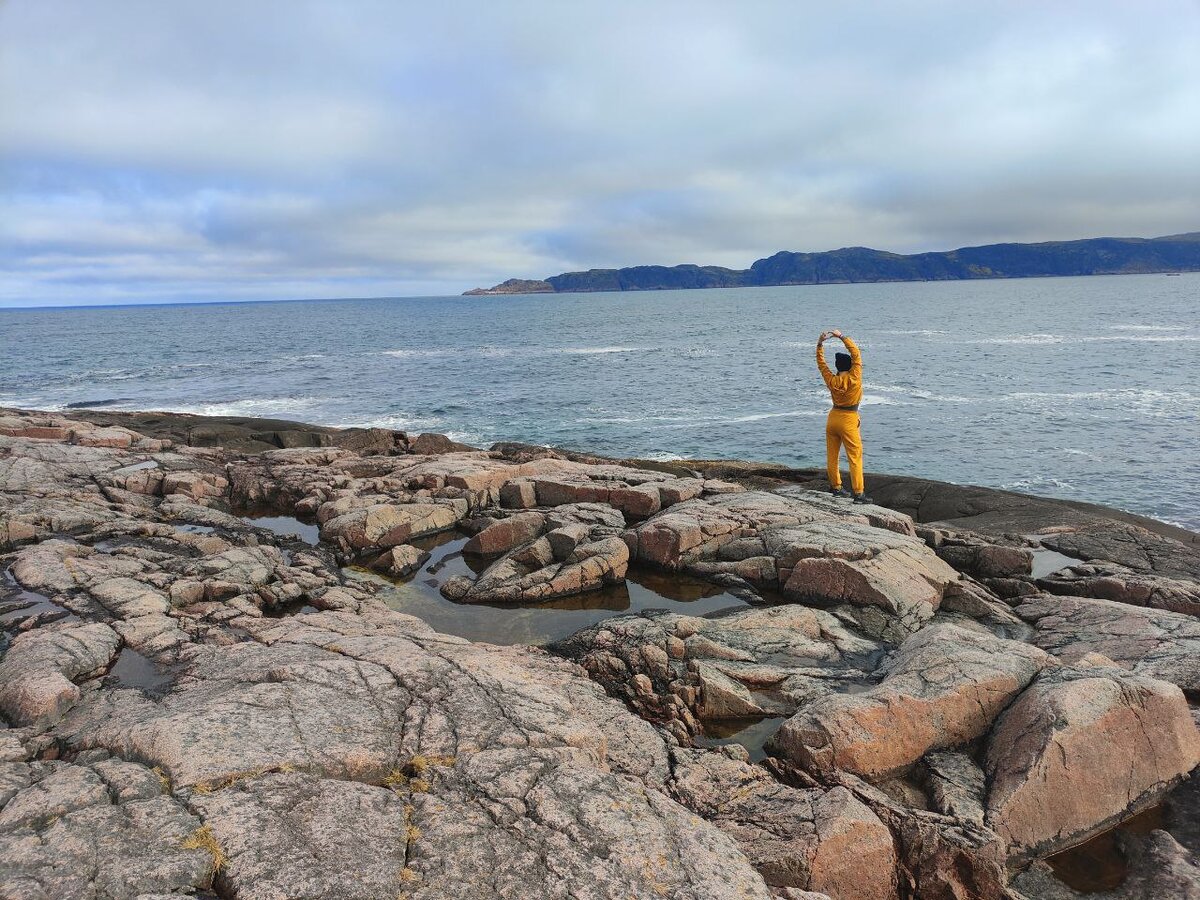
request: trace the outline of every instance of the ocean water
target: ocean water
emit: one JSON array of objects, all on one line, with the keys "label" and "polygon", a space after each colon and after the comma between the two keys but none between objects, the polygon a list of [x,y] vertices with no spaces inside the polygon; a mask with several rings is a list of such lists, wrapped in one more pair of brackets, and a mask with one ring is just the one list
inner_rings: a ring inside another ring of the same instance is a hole
[{"label": "ocean water", "polygon": [[1200,530],[1200,274],[923,283],[836,285],[641,293],[419,298],[45,310],[0,310],[0,405],[55,409],[76,405],[278,417],[334,425],[379,425],[416,432],[434,430],[482,447],[502,438],[561,445],[617,456],[743,458],[823,466],[823,423],[829,402],[812,361],[819,331],[841,327],[863,348],[866,389],[861,412],[867,469],[1105,503]]}]

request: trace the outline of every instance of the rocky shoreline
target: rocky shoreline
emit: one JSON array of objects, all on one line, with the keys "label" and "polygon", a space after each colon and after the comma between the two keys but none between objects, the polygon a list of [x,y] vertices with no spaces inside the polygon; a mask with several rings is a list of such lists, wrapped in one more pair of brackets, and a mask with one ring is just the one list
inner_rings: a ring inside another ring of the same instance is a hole
[{"label": "rocky shoreline", "polygon": [[[1076,898],[1200,897],[1197,765],[1200,761],[1200,535],[1101,507],[903,478],[869,476],[879,506],[852,506],[818,491],[819,473],[756,463],[622,461],[510,443],[476,451],[435,435],[311,426],[285,421],[81,410],[66,415],[0,409],[0,897],[477,898]],[[452,610],[529,615],[570,605],[594,610],[593,624],[543,646],[470,642],[396,609],[391,586],[420,586]],[[611,597],[635,579],[710,584],[738,606],[690,616],[683,605],[631,614]],[[460,568],[430,563],[432,541],[460,540]]]}]

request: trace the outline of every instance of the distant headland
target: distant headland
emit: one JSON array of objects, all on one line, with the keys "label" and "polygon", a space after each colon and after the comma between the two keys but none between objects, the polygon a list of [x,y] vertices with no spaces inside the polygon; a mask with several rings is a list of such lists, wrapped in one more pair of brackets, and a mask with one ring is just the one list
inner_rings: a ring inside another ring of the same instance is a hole
[{"label": "distant headland", "polygon": [[1152,238],[1098,238],[1038,243],[1010,243],[960,248],[955,250],[904,255],[857,246],[816,253],[782,251],[753,263],[749,269],[739,270],[715,266],[682,265],[666,266],[653,265],[563,273],[538,280],[512,278],[493,287],[468,290],[464,295],[482,295],[654,290],[904,281],[924,281],[1200,271],[1200,232]]}]

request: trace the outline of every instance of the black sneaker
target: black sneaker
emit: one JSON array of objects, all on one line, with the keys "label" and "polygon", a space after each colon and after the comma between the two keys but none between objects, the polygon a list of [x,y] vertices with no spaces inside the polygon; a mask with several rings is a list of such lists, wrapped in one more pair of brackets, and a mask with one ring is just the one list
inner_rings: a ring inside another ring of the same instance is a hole
[{"label": "black sneaker", "polygon": [[865,493],[855,494],[853,496],[853,502],[859,504],[872,504],[875,502]]},{"label": "black sneaker", "polygon": [[843,487],[836,488],[831,488],[831,492],[834,496],[848,498],[853,496],[851,492]]}]

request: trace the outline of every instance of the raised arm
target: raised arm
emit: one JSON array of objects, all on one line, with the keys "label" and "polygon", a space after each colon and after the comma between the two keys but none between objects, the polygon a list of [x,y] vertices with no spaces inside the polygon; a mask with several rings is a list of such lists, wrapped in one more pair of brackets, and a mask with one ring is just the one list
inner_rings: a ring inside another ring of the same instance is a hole
[{"label": "raised arm", "polygon": [[851,374],[861,378],[862,365],[861,364],[861,355],[859,349],[853,340],[844,335],[838,335],[847,348],[851,357]]},{"label": "raised arm", "polygon": [[823,344],[827,334],[822,333],[817,342],[816,355],[817,366],[825,384],[828,386],[834,375],[828,366],[823,353]]}]

